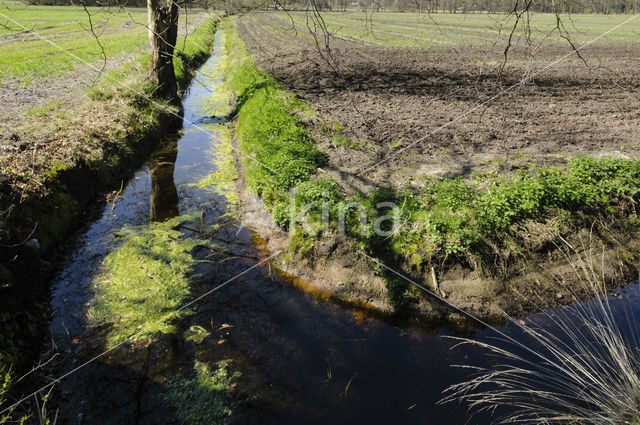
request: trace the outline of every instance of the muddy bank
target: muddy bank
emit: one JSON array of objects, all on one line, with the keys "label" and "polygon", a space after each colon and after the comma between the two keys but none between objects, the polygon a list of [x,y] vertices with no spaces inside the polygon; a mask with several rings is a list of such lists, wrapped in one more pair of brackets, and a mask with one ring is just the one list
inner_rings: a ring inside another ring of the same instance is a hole
[{"label": "muddy bank", "polygon": [[[182,106],[154,102],[138,93],[132,97],[122,93],[122,98],[115,97],[116,110],[110,118],[96,117],[103,131],[90,134],[92,144],[99,145],[98,154],[85,158],[80,152],[72,163],[53,161],[43,169],[38,165],[37,175],[22,184],[23,178],[4,174],[0,182],[0,209],[3,213],[0,219],[0,297],[7,301],[0,320],[0,365],[11,365],[18,370],[22,370],[29,365],[40,349],[48,318],[47,304],[49,299],[48,282],[56,268],[66,240],[95,215],[107,201],[111,202],[118,197],[123,185],[167,136],[176,132],[182,124]],[[218,20],[212,19],[203,24],[199,37],[205,37],[197,49],[192,49],[181,59],[183,68],[181,84],[186,86],[194,74],[194,70],[208,58]],[[111,89],[117,92],[117,87],[101,88],[105,93]],[[39,185],[37,190],[29,189],[34,181]]]},{"label": "muddy bank", "polygon": [[294,285],[323,299],[330,299],[349,306],[387,315],[394,311],[389,299],[388,290],[383,279],[372,272],[374,264],[365,257],[358,254],[357,249],[352,242],[344,238],[319,241],[312,256],[302,258],[290,250],[290,238],[287,231],[277,225],[261,199],[245,187],[245,172],[240,157],[236,154],[236,164],[239,176],[237,187],[239,195],[239,212],[245,225],[254,229],[259,236],[258,243],[263,246],[267,254],[283,253],[272,260],[284,275],[293,279]]},{"label": "muddy bank", "polygon": [[[530,250],[505,259],[490,270],[475,268],[463,262],[449,264],[443,272],[433,273],[429,270],[419,272],[381,250],[376,258],[375,253],[366,253],[347,237],[329,237],[315,241],[314,249],[308,255],[300,256],[290,249],[290,233],[276,225],[260,199],[240,186],[243,223],[254,228],[261,236],[269,253],[284,252],[273,260],[277,267],[300,281],[299,286],[307,292],[357,308],[364,308],[387,317],[406,317],[431,323],[465,323],[470,318],[460,313],[454,306],[491,323],[504,323],[505,315],[520,318],[555,307],[577,303],[593,297],[593,291],[585,285],[587,277],[602,281],[611,290],[637,280],[640,272],[640,231],[622,220],[591,221],[590,227],[575,228],[573,233],[564,237],[539,224],[529,235],[531,242]],[[389,286],[390,280],[409,293],[408,300],[401,305],[395,304]],[[411,281],[442,297],[444,301],[416,286]],[[389,269],[380,268],[379,261],[383,261]]]}]

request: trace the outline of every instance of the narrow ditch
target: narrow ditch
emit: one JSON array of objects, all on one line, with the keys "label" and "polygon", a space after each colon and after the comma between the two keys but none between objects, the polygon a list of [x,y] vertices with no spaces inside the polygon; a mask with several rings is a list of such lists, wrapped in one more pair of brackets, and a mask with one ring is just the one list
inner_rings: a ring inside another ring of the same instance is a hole
[{"label": "narrow ditch", "polygon": [[[60,376],[111,349],[58,384],[56,393],[60,424],[247,423],[258,424],[369,423],[462,424],[470,420],[465,408],[457,404],[437,405],[445,388],[464,379],[468,373],[451,365],[489,366],[489,358],[475,346],[452,347],[458,343],[443,336],[470,336],[485,341],[493,336],[489,330],[433,328],[417,323],[378,317],[297,288],[291,277],[274,272],[258,235],[237,220],[233,167],[230,131],[226,123],[230,109],[223,78],[225,65],[224,30],[218,30],[212,57],[200,70],[185,99],[183,129],[175,138],[169,138],[144,168],[139,170],[119,195],[77,240],[53,286],[51,332],[61,354],[56,373]],[[632,301],[640,297],[639,285],[630,285],[623,290]],[[170,314],[195,297],[207,296],[177,315]],[[489,424],[490,418],[475,416],[472,423]],[[186,270],[188,286],[176,276]],[[514,326],[506,325],[505,332],[516,332]]]}]

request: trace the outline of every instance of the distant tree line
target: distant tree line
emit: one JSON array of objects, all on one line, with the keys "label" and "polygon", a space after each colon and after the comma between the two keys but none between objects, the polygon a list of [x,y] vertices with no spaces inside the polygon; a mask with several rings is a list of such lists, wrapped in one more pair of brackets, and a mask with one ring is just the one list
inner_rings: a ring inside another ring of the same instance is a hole
[{"label": "distant tree line", "polygon": [[[343,11],[356,9],[378,12],[384,11],[397,12],[452,13],[492,13],[511,12],[515,10],[522,10],[524,4],[530,4],[529,8],[532,12],[553,13],[583,13],[616,14],[635,13],[640,12],[640,0],[586,0],[582,1],[574,0],[540,0],[536,1],[510,0],[316,0],[318,10],[326,11]],[[269,7],[274,8],[280,5],[292,10],[308,8],[308,0],[279,0],[269,2]]]},{"label": "distant tree line", "polygon": [[[370,12],[383,12],[462,13],[506,13],[521,9],[525,3],[531,12],[620,14],[640,12],[640,0],[537,0],[533,1],[521,0],[315,0],[315,5],[319,11],[335,11],[362,10]],[[179,0],[180,5],[187,4],[191,7],[195,7],[224,10],[230,13],[245,10],[259,9],[264,10],[284,9],[291,10],[307,10],[310,4],[308,0]],[[25,0],[29,3],[44,5],[69,5],[106,6],[147,7],[147,0]]]},{"label": "distant tree line", "polygon": [[[26,4],[40,5],[73,6],[71,5],[80,6],[84,5],[89,6],[121,7],[147,8],[148,4],[148,0],[22,0],[22,2]],[[177,3],[182,7],[186,5],[190,8],[206,8],[211,9],[215,8],[214,1],[206,0],[178,0]]]}]

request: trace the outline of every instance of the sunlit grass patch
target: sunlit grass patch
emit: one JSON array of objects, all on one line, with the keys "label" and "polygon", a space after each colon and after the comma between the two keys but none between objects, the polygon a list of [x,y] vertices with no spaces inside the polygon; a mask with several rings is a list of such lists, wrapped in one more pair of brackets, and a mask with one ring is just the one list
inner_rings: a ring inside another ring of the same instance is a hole
[{"label": "sunlit grass patch", "polygon": [[112,58],[123,53],[131,52],[145,47],[147,42],[147,32],[144,26],[131,23],[131,20],[146,22],[146,11],[134,10],[124,11],[114,15],[101,11],[97,8],[89,8],[96,33],[100,40],[100,45],[89,30],[89,19],[83,8],[56,8],[36,6],[16,10],[6,10],[2,12],[18,24],[8,21],[7,26],[16,30],[3,29],[6,36],[23,30],[22,26],[33,29],[34,33],[25,33],[0,46],[0,77],[4,78],[9,77],[16,78],[23,84],[27,85],[37,78],[57,76],[71,70],[82,62],[96,63],[103,58],[101,43],[108,58]]},{"label": "sunlit grass patch", "polygon": [[[86,62],[102,68],[103,50],[109,62],[122,55],[147,50],[148,40],[148,32],[146,28],[147,12],[143,9],[125,9],[107,12],[97,7],[88,7],[98,41],[90,31],[89,18],[83,7],[31,6],[5,10],[1,12],[16,22],[7,21],[7,28],[0,28],[0,37],[12,36],[9,42],[0,44],[0,80],[10,77],[25,85],[44,77],[59,76]],[[176,74],[183,89],[189,79],[184,74],[193,63],[201,62],[208,54],[211,47],[211,38],[206,32],[214,31],[217,18],[213,18],[209,23],[202,25],[187,37],[181,37],[177,42],[176,55],[181,59],[176,62]],[[184,28],[185,18],[181,17],[179,25]],[[24,27],[29,28],[33,33],[25,32]],[[186,67],[182,62],[189,62]]]},{"label": "sunlit grass patch", "polygon": [[174,332],[173,320],[189,312],[175,312],[189,296],[189,272],[196,262],[190,254],[191,250],[197,246],[209,242],[183,237],[177,226],[194,218],[193,216],[181,216],[162,223],[155,223],[139,228],[126,229],[122,233],[122,243],[104,259],[104,270],[94,282],[95,295],[89,313],[93,326],[105,325],[109,327],[107,346],[112,346],[126,340],[130,335],[137,334],[131,342],[143,341],[157,334]]},{"label": "sunlit grass patch", "polygon": [[[152,102],[150,98],[154,90],[147,77],[149,66],[149,54],[144,47],[121,56],[122,64],[101,76],[92,87],[86,90],[87,98],[80,97],[64,100],[53,100],[41,107],[32,109],[25,117],[10,129],[20,140],[47,140],[51,142],[37,151],[38,155],[7,155],[2,157],[4,172],[12,178],[12,184],[20,185],[15,192],[34,193],[45,190],[39,175],[45,173],[52,163],[61,162],[68,164],[86,164],[95,169],[106,167],[116,169],[132,157],[149,133],[179,114],[178,107],[159,100]],[[186,84],[191,76],[191,67],[186,75],[183,61],[188,61],[190,66],[197,66],[210,52],[217,18],[213,17],[206,22],[188,38],[181,60],[176,60],[176,66],[182,66],[182,84]]]},{"label": "sunlit grass patch", "polygon": [[310,108],[279,85],[272,76],[257,68],[237,34],[235,22],[228,21],[226,26],[228,55],[233,58],[229,66],[228,86],[237,96],[238,118],[236,132],[243,155],[242,160],[246,170],[247,184],[255,193],[262,197],[269,209],[273,210],[287,203],[289,190],[311,179],[319,166],[327,162],[327,155],[317,148],[297,112],[307,112]]}]

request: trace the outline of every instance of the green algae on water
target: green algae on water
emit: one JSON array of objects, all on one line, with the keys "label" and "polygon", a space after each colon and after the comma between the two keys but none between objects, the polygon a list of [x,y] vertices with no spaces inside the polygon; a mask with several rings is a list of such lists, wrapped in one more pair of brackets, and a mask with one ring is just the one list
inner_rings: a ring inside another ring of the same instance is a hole
[{"label": "green algae on water", "polygon": [[236,381],[240,376],[240,372],[231,372],[231,360],[225,360],[215,363],[216,369],[212,370],[207,364],[196,360],[194,365],[195,376],[189,379],[177,376],[172,376],[167,379],[168,392],[165,396],[166,401],[175,405],[179,423],[191,425],[201,424],[205,425],[220,423],[223,419],[232,415],[235,403],[231,395]]},{"label": "green algae on water", "polygon": [[[238,206],[238,196],[236,190],[236,182],[239,178],[235,162],[234,148],[232,140],[232,132],[227,123],[218,124],[208,125],[206,129],[220,136],[215,138],[214,151],[214,158],[215,171],[196,184],[200,187],[205,188],[211,187],[216,193],[226,197],[231,206]],[[201,107],[203,113],[213,117],[226,117],[231,111],[230,90],[224,79],[229,63],[226,45],[226,37],[221,42],[222,47],[219,59],[210,71],[204,72],[206,80],[214,82],[210,86],[214,89]],[[225,37],[225,33],[221,30],[220,36]]]},{"label": "green algae on water", "polygon": [[206,338],[210,336],[210,332],[201,326],[197,325],[192,325],[185,334],[185,340],[191,342],[195,344],[201,344]]},{"label": "green algae on water", "polygon": [[[201,114],[213,117],[225,117],[231,112],[230,99],[230,94],[228,88],[224,83],[224,76],[229,64],[229,60],[226,48],[224,48],[225,42],[225,35],[224,31],[218,31],[215,37],[222,37],[218,59],[215,63],[207,64],[201,69],[202,83],[206,85],[209,92],[208,96],[204,98],[197,108]],[[218,55],[218,52],[213,53]]]},{"label": "green algae on water", "polygon": [[110,327],[107,339],[107,346],[112,347],[133,335],[132,343],[146,340],[154,335],[175,332],[173,320],[190,312],[186,311],[176,312],[190,294],[188,274],[196,261],[189,252],[198,245],[208,245],[209,241],[187,238],[176,228],[181,224],[196,219],[193,215],[177,217],[161,223],[153,223],[145,226],[127,229],[121,233],[123,241],[115,250],[106,257],[103,264],[104,270],[94,281],[95,296],[91,303],[89,318],[94,326],[105,325]]},{"label": "green algae on water", "polygon": [[236,183],[238,179],[238,173],[235,161],[234,147],[231,138],[231,131],[227,125],[217,125],[215,130],[220,136],[216,142],[214,148],[214,159],[215,171],[196,184],[203,188],[211,188],[217,193],[225,197],[231,206],[237,206],[239,201],[236,189]]}]

